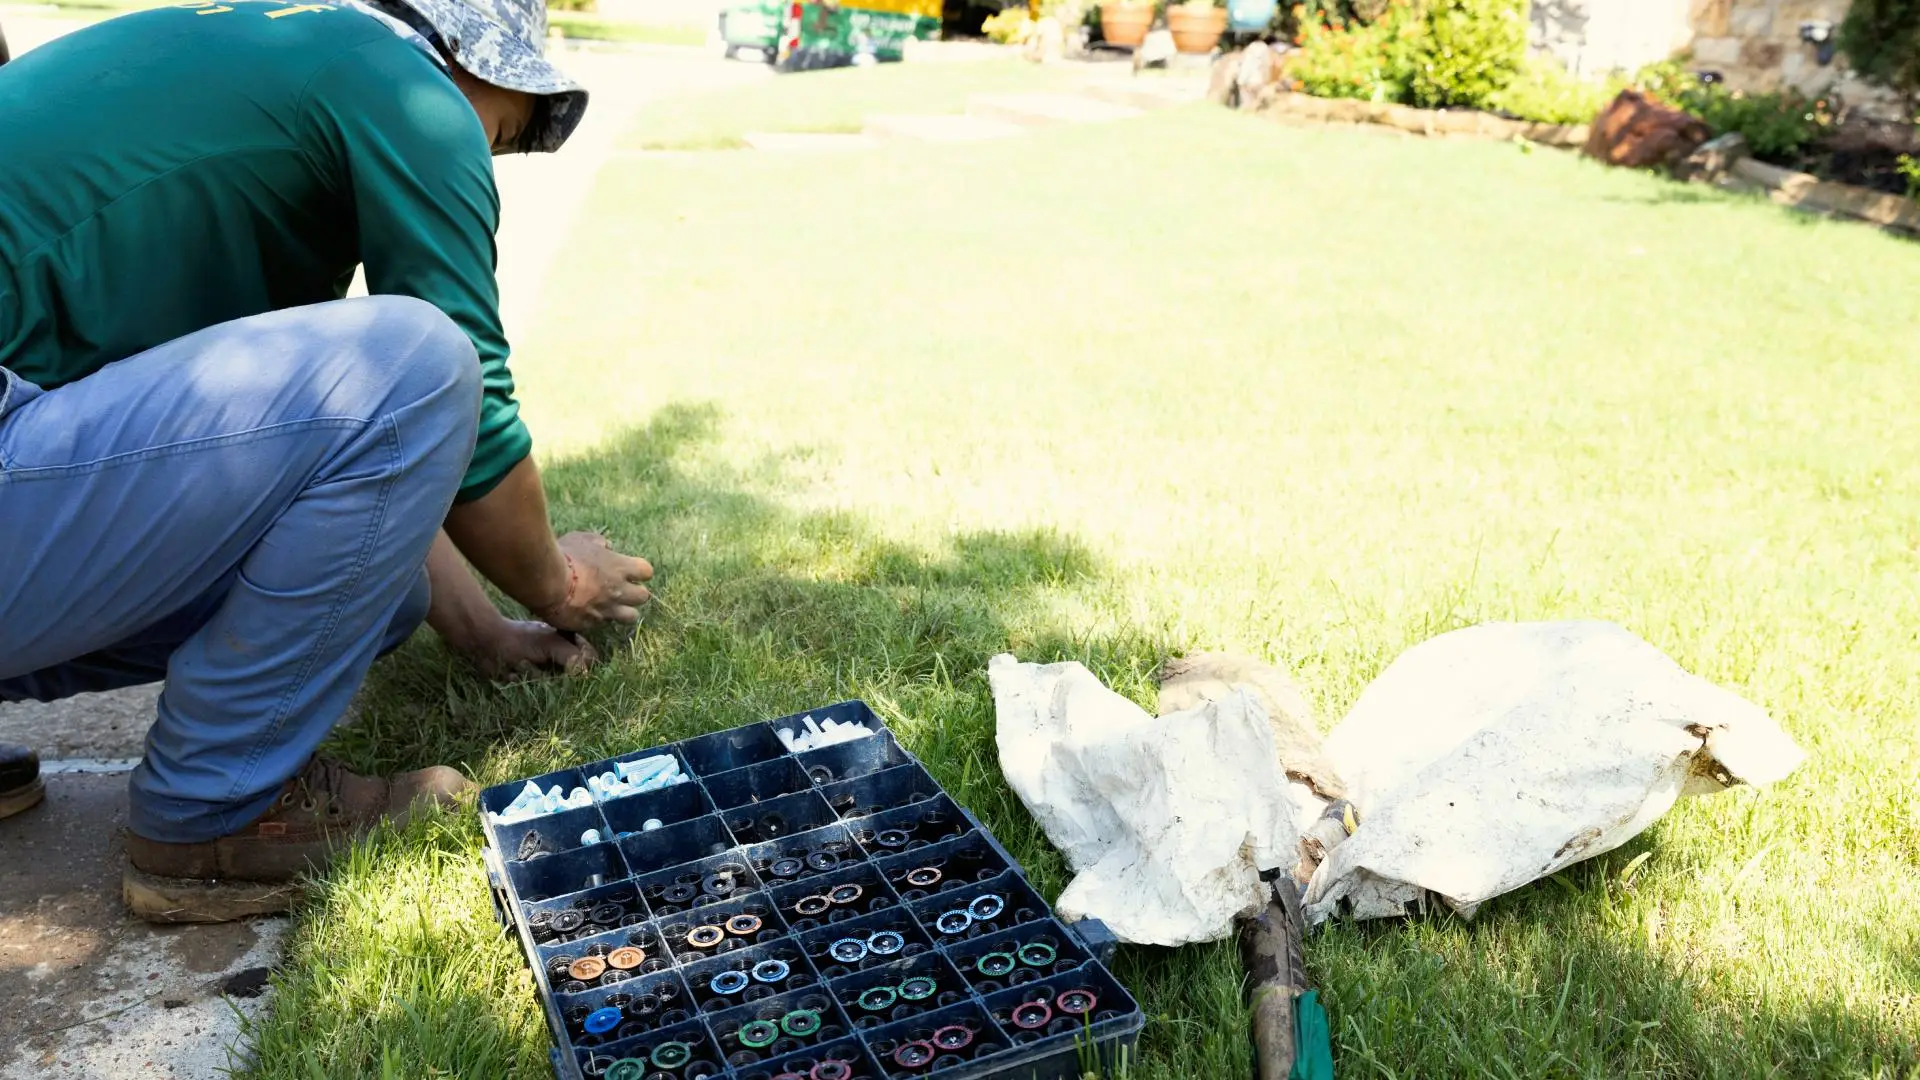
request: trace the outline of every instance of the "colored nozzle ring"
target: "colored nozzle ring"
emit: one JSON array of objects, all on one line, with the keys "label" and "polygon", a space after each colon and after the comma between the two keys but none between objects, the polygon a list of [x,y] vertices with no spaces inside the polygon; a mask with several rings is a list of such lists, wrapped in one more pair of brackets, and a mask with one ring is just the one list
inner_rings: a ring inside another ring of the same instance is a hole
[{"label": "colored nozzle ring", "polygon": [[823,1023],[820,1012],[808,1009],[796,1009],[783,1017],[779,1024],[787,1034],[797,1037],[804,1037],[819,1031]]},{"label": "colored nozzle ring", "polygon": [[894,1062],[905,1069],[918,1069],[926,1067],[938,1056],[938,1052],[931,1042],[923,1041],[913,1041],[905,1044],[897,1048],[893,1055]]},{"label": "colored nozzle ring", "polygon": [[637,1058],[623,1058],[613,1063],[603,1075],[604,1080],[644,1080],[648,1069],[647,1061]]},{"label": "colored nozzle ring", "polygon": [[1023,1030],[1035,1030],[1046,1027],[1053,1018],[1053,1009],[1044,999],[1024,1003],[1015,1007],[1011,1015],[1011,1021],[1014,1026]]},{"label": "colored nozzle ring", "polygon": [[1017,961],[1011,953],[995,952],[981,956],[975,963],[976,971],[990,978],[998,978],[1008,974],[1017,967]]},{"label": "colored nozzle ring", "polygon": [[1057,949],[1045,942],[1035,942],[1022,944],[1018,950],[1018,956],[1021,962],[1033,967],[1044,967],[1052,964],[1057,957]]},{"label": "colored nozzle ring", "polygon": [[1055,1001],[1055,1008],[1059,1013],[1071,1016],[1083,1016],[1092,1012],[1097,1006],[1098,998],[1092,991],[1082,988],[1076,988],[1062,992]]},{"label": "colored nozzle ring", "polygon": [[737,1034],[738,1041],[744,1046],[755,1049],[760,1049],[770,1045],[780,1038],[780,1026],[771,1020],[755,1020],[744,1024]]},{"label": "colored nozzle ring", "polygon": [[691,1046],[685,1042],[671,1041],[657,1047],[652,1051],[650,1060],[655,1067],[665,1069],[673,1069],[685,1064],[691,1060],[693,1051]]},{"label": "colored nozzle ring", "polygon": [[975,898],[968,906],[967,912],[976,921],[989,921],[999,916],[1005,909],[1006,903],[1004,898],[996,894],[985,894]]}]

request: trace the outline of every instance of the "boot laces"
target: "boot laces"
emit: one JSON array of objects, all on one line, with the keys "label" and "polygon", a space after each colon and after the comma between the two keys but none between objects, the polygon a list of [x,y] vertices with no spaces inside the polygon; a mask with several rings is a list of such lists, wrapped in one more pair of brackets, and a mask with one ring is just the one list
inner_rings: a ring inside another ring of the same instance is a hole
[{"label": "boot laces", "polygon": [[344,765],[333,759],[316,755],[281,797],[281,806],[293,807],[297,796],[300,810],[307,813],[322,812],[329,818],[341,817],[340,796],[347,773]]}]

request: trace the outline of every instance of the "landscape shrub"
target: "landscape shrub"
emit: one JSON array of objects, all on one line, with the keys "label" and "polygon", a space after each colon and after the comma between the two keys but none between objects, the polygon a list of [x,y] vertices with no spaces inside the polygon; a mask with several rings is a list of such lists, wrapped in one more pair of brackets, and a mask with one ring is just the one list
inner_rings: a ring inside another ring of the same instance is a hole
[{"label": "landscape shrub", "polygon": [[1408,85],[1412,104],[1423,107],[1487,108],[1520,75],[1526,59],[1528,28],[1526,0],[1425,0],[1407,41],[1411,51],[1412,69]]},{"label": "landscape shrub", "polygon": [[1521,74],[1526,65],[1525,0],[1389,0],[1371,22],[1301,5],[1293,8],[1299,51],[1290,58],[1287,72],[1308,94],[1412,104],[1427,107],[1492,108],[1499,94]]},{"label": "landscape shrub", "polygon": [[1290,57],[1286,72],[1305,92],[1314,96],[1388,102],[1405,102],[1411,73],[1408,52],[1400,38],[1400,27],[1409,6],[1403,2],[1390,7],[1380,19],[1370,24],[1351,22],[1342,17],[1295,8],[1295,17],[1299,20],[1298,51]]},{"label": "landscape shrub", "polygon": [[1910,103],[1920,96],[1920,0],[1855,0],[1840,28],[1839,45],[1855,68],[1868,77],[1884,82],[1906,96]]},{"label": "landscape shrub", "polygon": [[1834,123],[1825,101],[1810,100],[1795,93],[1746,93],[1728,90],[1720,84],[1697,84],[1679,92],[1675,104],[1705,121],[1718,134],[1737,132],[1744,136],[1752,153],[1759,158],[1788,159],[1824,134]]},{"label": "landscape shrub", "polygon": [[1000,44],[1018,44],[1024,42],[1032,29],[1033,21],[1025,8],[1008,8],[985,19],[982,26],[983,31],[990,41]]},{"label": "landscape shrub", "polygon": [[1619,79],[1600,84],[1578,78],[1556,61],[1541,57],[1528,57],[1518,76],[1493,98],[1491,105],[1496,110],[1524,120],[1543,123],[1577,125],[1591,122],[1620,89]]}]

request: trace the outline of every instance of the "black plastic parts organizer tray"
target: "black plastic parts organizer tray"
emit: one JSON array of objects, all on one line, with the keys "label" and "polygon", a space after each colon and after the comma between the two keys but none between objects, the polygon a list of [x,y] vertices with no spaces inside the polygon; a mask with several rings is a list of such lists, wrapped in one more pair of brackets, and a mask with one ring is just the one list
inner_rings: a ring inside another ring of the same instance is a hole
[{"label": "black plastic parts organizer tray", "polygon": [[[553,1067],[561,1080],[1076,1080],[1091,1068],[1107,1074],[1130,1056],[1144,1022],[1137,1004],[1103,965],[1114,939],[1099,922],[1062,923],[1028,883],[1022,869],[974,815],[955,804],[863,701],[719,732],[529,779],[569,793],[619,763],[671,753],[687,782],[505,825],[492,820],[521,794],[528,780],[493,786],[481,794],[487,865],[502,919],[519,937],[554,1038]],[[803,717],[864,725],[875,734],[804,752],[791,752],[776,732],[802,726]]]}]

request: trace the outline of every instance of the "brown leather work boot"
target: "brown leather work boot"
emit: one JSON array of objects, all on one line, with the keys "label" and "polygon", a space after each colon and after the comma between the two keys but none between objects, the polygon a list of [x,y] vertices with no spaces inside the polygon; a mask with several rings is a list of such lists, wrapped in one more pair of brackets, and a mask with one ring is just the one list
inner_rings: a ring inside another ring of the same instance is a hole
[{"label": "brown leather work boot", "polygon": [[[31,808],[42,801],[45,793],[37,755],[27,747],[0,743],[0,819],[7,818]],[[4,44],[0,43],[0,54]]]},{"label": "brown leather work boot", "polygon": [[288,782],[276,802],[256,821],[234,834],[202,843],[163,843],[127,833],[128,866],[123,879],[123,898],[135,915],[150,922],[217,922],[288,911],[297,897],[300,874],[324,869],[331,859],[384,819],[403,826],[416,805],[450,805],[473,785],[453,769],[441,766],[396,775],[391,780],[358,776],[331,759],[316,756],[301,774]]}]

